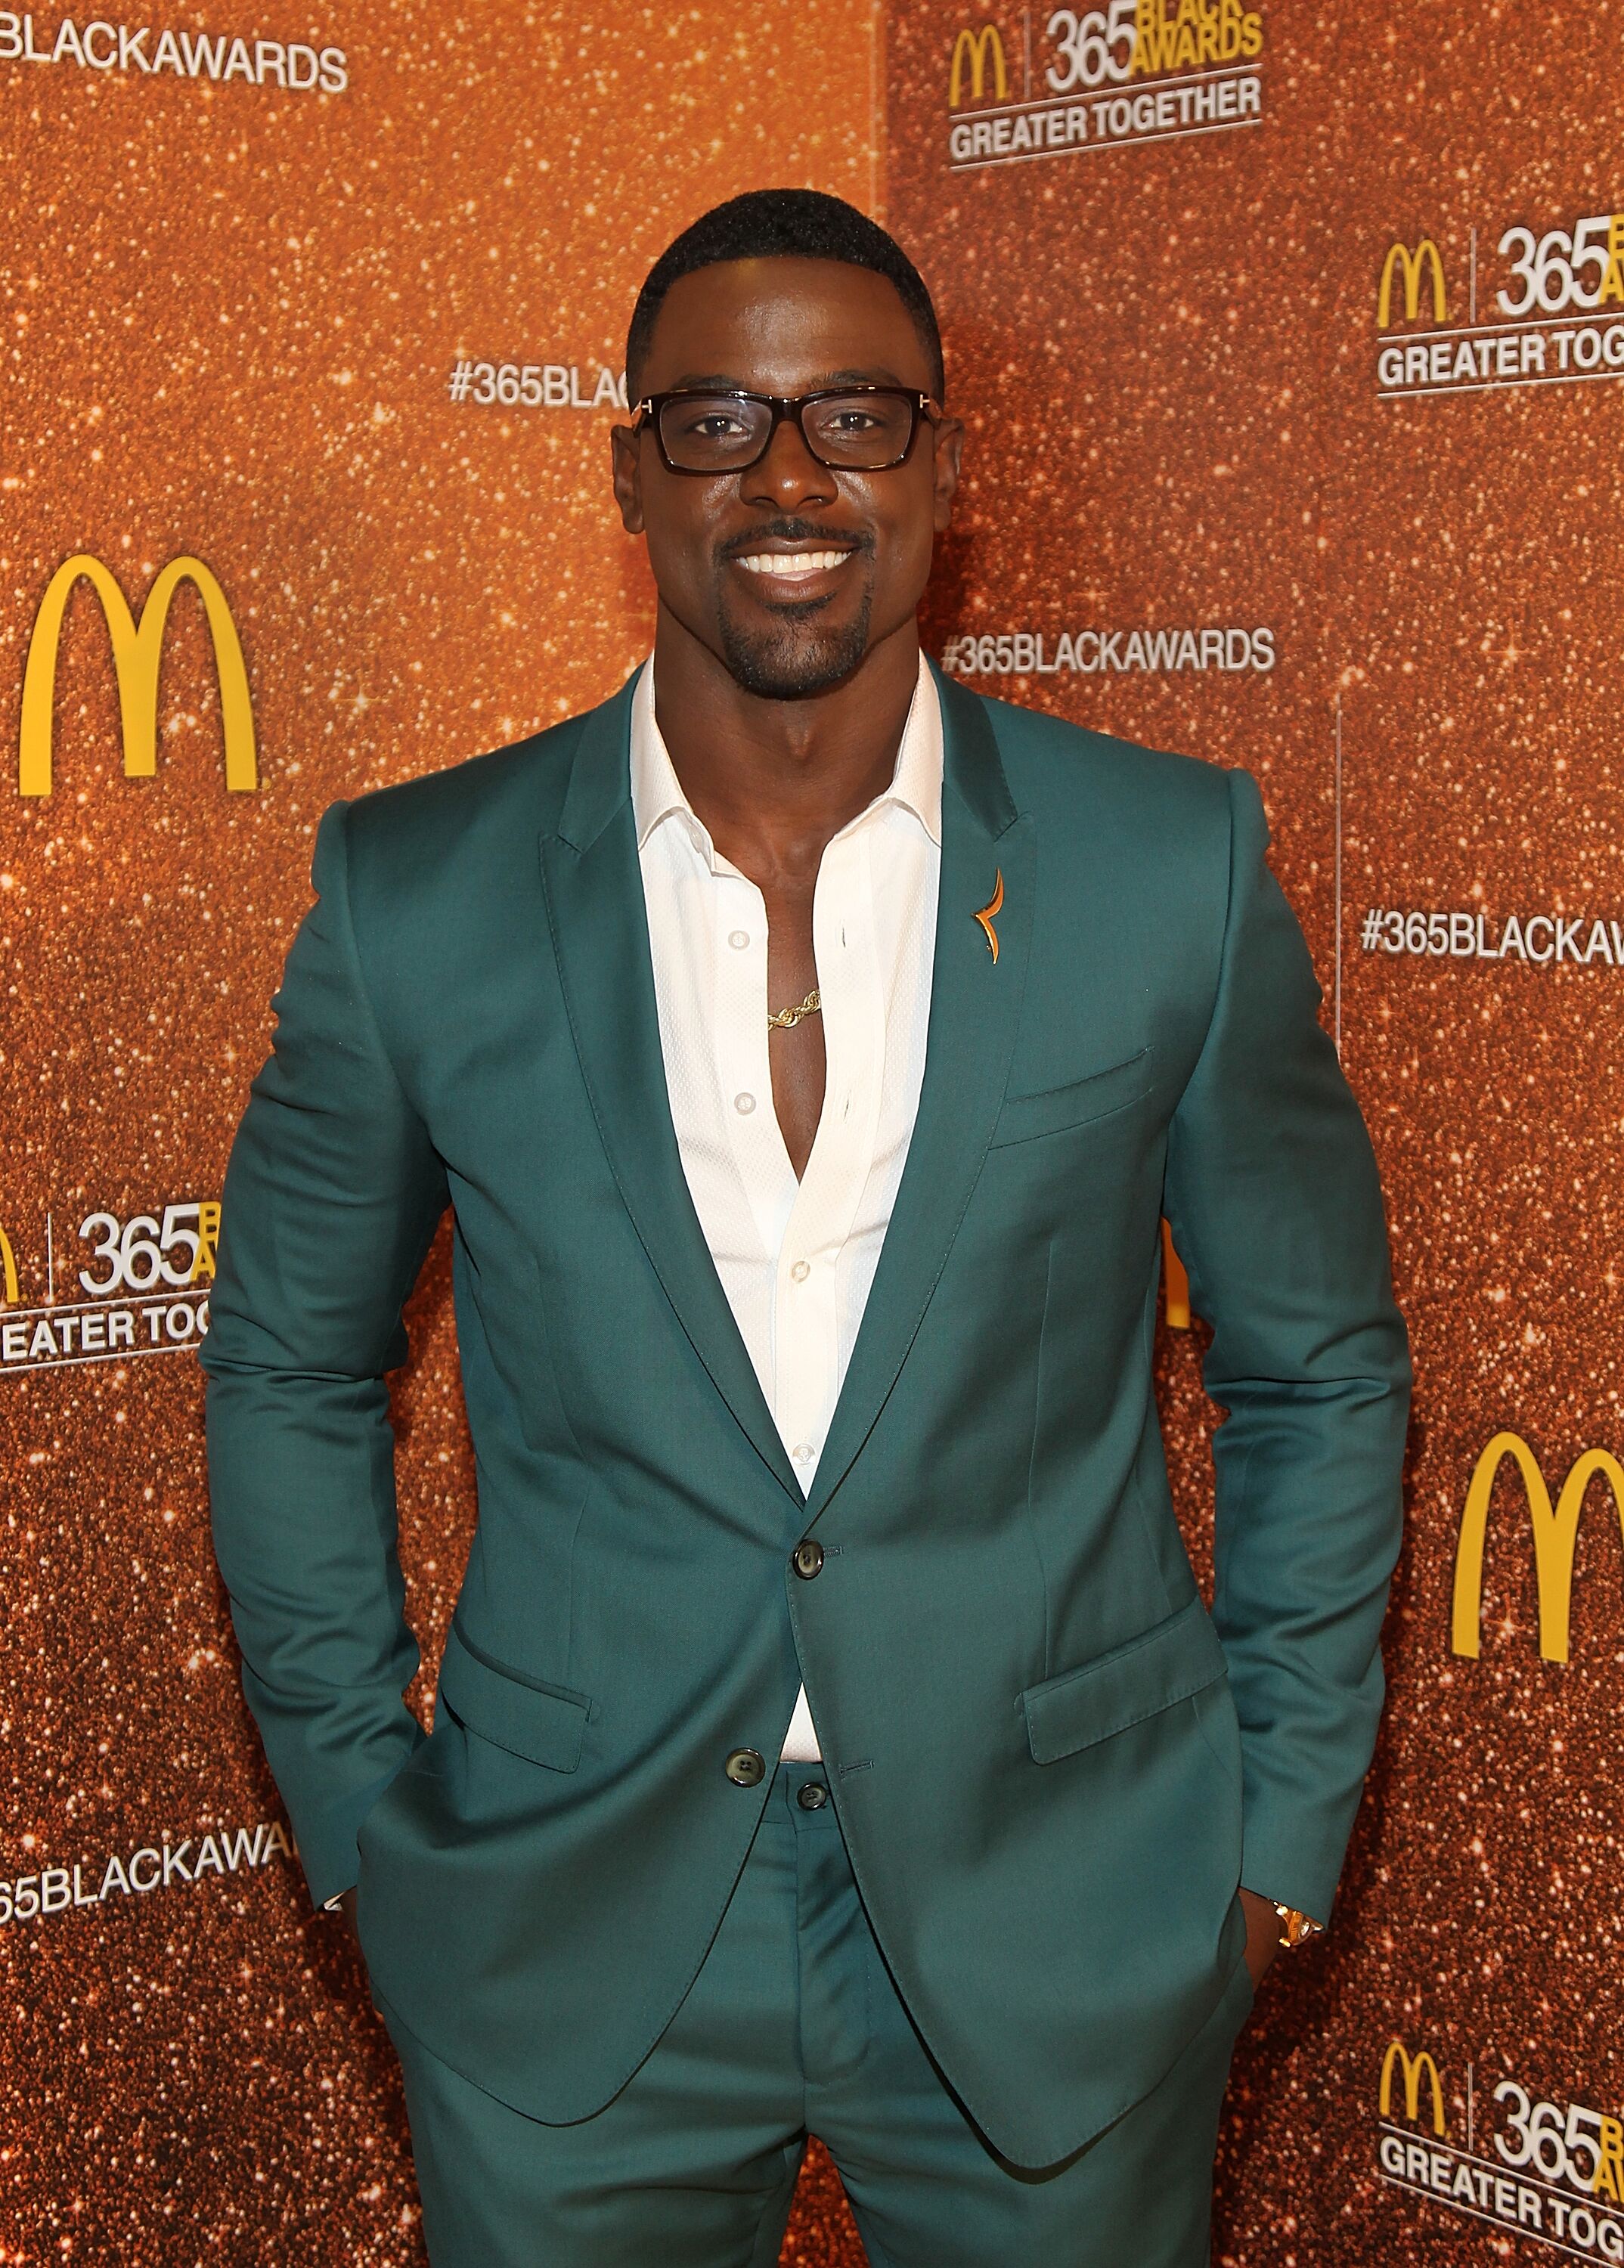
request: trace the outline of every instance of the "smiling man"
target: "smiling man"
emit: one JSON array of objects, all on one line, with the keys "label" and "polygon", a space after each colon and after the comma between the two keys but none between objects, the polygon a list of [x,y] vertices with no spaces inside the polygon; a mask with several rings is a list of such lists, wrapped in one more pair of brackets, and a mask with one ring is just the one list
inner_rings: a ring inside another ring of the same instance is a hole
[{"label": "smiling man", "polygon": [[[656,263],[632,314],[613,485],[625,528],[646,540],[660,602],[653,657],[606,705],[517,747],[328,813],[279,1001],[280,1027],[233,1150],[206,1365],[216,1535],[253,1705],[319,1902],[349,1908],[401,2059],[434,2268],[770,2268],[809,2132],[834,2153],[875,2268],[1190,2268],[1206,2260],[1213,2146],[1231,2044],[1273,1951],[1326,1920],[1381,1708],[1378,1634],[1397,1543],[1408,1372],[1369,1145],[1321,1025],[1307,950],[1264,861],[1266,826],[1251,778],[972,697],[922,659],[915,617],[964,448],[926,287],[895,241],[837,199],[775,190],[706,214]],[[386,1371],[405,1357],[401,1309],[447,1208],[480,1516],[427,1739],[401,1698],[418,1659],[402,1615]],[[1151,1388],[1161,1215],[1168,1213],[1212,1337],[1206,1379],[1229,1414],[1217,1438],[1217,1595],[1204,1608],[1172,1514]]]}]

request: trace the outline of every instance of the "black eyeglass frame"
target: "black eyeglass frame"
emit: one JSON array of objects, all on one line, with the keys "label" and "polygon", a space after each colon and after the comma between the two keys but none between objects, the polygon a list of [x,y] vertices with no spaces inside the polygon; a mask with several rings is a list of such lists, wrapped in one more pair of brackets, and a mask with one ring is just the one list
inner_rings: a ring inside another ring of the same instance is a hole
[{"label": "black eyeglass frame", "polygon": [[[861,383],[821,388],[798,397],[777,397],[741,388],[705,387],[675,389],[646,397],[634,405],[634,414],[652,429],[663,465],[673,474],[698,478],[727,478],[755,468],[769,452],[780,423],[793,417],[809,455],[826,470],[861,474],[897,468],[909,459],[921,421],[935,425],[943,413],[928,392],[889,386]],[[683,401],[746,401],[767,406],[772,414],[760,448],[749,460],[712,468],[681,466],[671,459],[661,427],[661,416],[666,404]],[[805,415],[808,408],[821,401],[875,395],[908,403],[912,415],[907,438],[898,454],[879,466],[856,466],[821,455],[806,430]]]}]

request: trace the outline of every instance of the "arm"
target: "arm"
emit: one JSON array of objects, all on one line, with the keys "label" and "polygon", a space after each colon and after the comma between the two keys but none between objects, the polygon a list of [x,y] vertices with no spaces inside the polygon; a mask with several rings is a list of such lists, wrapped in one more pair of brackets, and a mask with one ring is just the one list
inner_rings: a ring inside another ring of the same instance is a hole
[{"label": "arm", "polygon": [[224,1194],[220,1261],[203,1356],[214,1543],[243,1659],[243,1686],[292,1822],[313,1896],[323,1903],[356,1881],[356,1830],[372,1803],[424,1736],[401,1697],[418,1665],[417,1649],[404,1622],[386,1372],[406,1359],[402,1311],[447,1197],[443,1169],[388,1064],[367,997],[349,911],[348,811],[340,804],[322,821],[312,872],[319,896],[296,937],[276,1002],[280,1027],[233,1145]]},{"label": "arm", "polygon": [[[1255,782],[1232,772],[1230,893],[1221,972],[1209,1032],[1170,1129],[1164,1204],[1198,1310],[1214,1329],[1205,1385],[1230,1414],[1216,1437],[1215,1625],[1223,1646],[1240,1724],[1244,1780],[1243,1880],[1250,1890],[1326,1919],[1371,1755],[1384,1694],[1378,1638],[1401,1534],[1400,1481],[1410,1378],[1405,1329],[1392,1300],[1383,1207],[1369,1139],[1317,1011],[1320,997],[1302,933],[1263,858],[1268,835]],[[1266,1927],[1249,1903],[1254,1936]]]}]

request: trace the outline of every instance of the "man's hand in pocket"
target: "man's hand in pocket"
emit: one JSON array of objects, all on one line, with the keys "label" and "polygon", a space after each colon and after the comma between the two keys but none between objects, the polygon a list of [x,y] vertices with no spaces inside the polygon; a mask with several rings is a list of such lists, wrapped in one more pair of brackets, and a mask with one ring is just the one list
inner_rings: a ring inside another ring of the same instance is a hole
[{"label": "man's hand in pocket", "polygon": [[[1243,1887],[1239,1893],[1247,1920],[1247,1939],[1244,1955],[1255,1992],[1280,1950],[1280,1920],[1273,1902]],[[353,1892],[345,1895],[352,1901]]]}]

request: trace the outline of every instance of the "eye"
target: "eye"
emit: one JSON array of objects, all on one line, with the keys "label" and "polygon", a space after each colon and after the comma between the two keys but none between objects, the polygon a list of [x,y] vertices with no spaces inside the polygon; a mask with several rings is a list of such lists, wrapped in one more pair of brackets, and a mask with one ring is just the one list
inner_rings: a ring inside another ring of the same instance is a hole
[{"label": "eye", "polygon": [[682,421],[680,431],[705,440],[719,441],[742,436],[748,430],[736,416],[719,409],[711,409],[691,415]]}]

